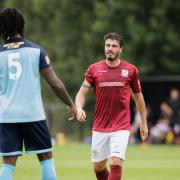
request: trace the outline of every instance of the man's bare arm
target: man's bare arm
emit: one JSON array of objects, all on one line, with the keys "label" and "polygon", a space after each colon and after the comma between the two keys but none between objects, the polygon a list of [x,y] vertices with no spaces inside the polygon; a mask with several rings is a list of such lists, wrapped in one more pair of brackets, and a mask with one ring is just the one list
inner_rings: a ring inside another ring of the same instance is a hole
[{"label": "man's bare arm", "polygon": [[42,68],[41,73],[44,78],[48,83],[53,91],[57,96],[60,99],[66,104],[69,106],[70,116],[75,117],[76,111],[75,105],[74,104],[71,98],[68,93],[66,88],[63,83],[57,76],[54,71],[52,67],[47,67],[49,68],[43,69]]},{"label": "man's bare arm", "polygon": [[141,117],[141,121],[140,130],[142,140],[146,140],[148,135],[148,130],[146,116],[146,110],[145,105],[144,98],[141,92],[137,93],[135,93],[134,96],[135,101],[136,105]]},{"label": "man's bare arm", "polygon": [[76,106],[77,110],[77,119],[82,122],[84,122],[86,117],[86,114],[84,110],[83,109],[85,102],[85,98],[89,91],[91,87],[91,86],[85,79],[84,82],[82,84],[82,86],[81,86],[79,91],[76,96],[75,101]]}]

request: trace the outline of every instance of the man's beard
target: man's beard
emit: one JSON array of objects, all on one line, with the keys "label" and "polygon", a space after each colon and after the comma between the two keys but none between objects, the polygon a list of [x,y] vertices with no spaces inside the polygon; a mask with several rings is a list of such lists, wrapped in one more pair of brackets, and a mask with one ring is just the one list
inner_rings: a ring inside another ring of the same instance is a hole
[{"label": "man's beard", "polygon": [[110,57],[106,57],[106,59],[110,61],[114,61],[115,59]]},{"label": "man's beard", "polygon": [[115,56],[114,57],[110,57],[107,55],[106,54],[106,59],[110,61],[114,61],[114,60],[118,59],[119,55],[120,54],[115,54]]}]

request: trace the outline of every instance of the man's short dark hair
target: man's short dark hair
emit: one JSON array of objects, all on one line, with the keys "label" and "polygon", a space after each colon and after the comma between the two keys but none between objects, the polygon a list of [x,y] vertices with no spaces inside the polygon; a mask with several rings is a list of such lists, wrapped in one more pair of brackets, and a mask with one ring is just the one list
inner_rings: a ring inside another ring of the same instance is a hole
[{"label": "man's short dark hair", "polygon": [[24,36],[24,26],[25,22],[23,17],[21,13],[15,8],[6,8],[0,11],[0,36],[4,39],[2,40],[6,40],[8,37],[11,38],[18,34],[21,34],[19,35]]},{"label": "man's short dark hair", "polygon": [[123,45],[123,39],[121,35],[115,32],[111,32],[107,33],[104,37],[104,41],[105,40],[109,39],[116,40],[119,42],[120,47],[124,46]]}]

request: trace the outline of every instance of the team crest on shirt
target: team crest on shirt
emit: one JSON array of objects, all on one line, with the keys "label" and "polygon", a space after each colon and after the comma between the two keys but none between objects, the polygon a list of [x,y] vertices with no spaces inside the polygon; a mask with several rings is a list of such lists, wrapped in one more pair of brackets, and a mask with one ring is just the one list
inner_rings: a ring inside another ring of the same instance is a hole
[{"label": "team crest on shirt", "polygon": [[128,77],[129,73],[128,70],[124,69],[122,69],[121,74],[122,77]]}]

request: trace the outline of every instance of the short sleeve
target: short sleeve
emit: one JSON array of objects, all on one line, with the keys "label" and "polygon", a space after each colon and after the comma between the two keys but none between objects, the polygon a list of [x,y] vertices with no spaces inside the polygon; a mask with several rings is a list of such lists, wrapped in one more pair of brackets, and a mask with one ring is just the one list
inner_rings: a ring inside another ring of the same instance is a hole
[{"label": "short sleeve", "polygon": [[86,80],[90,83],[93,88],[94,86],[94,81],[92,68],[90,65],[89,67],[86,71],[84,75]]},{"label": "short sleeve", "polygon": [[131,82],[131,86],[133,93],[137,93],[141,91],[141,87],[140,83],[139,76],[137,68],[135,68],[133,72]]},{"label": "short sleeve", "polygon": [[41,48],[40,51],[40,60],[39,65],[40,69],[48,68],[50,65],[50,60],[47,54],[44,49]]}]

